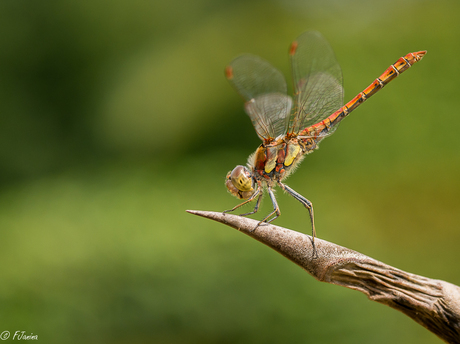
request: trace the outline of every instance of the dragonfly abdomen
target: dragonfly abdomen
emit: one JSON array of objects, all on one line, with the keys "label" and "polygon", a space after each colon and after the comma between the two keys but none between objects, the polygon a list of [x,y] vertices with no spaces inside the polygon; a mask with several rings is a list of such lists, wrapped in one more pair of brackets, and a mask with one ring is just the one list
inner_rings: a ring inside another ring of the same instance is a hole
[{"label": "dragonfly abdomen", "polygon": [[417,62],[421,60],[426,53],[426,51],[417,51],[419,52],[410,53],[400,58],[393,64],[379,77],[365,89],[356,96],[341,108],[336,111],[326,119],[309,127],[304,129],[298,136],[317,137],[325,137],[327,133],[334,129],[342,119],[349,115],[352,111],[394,79]]}]

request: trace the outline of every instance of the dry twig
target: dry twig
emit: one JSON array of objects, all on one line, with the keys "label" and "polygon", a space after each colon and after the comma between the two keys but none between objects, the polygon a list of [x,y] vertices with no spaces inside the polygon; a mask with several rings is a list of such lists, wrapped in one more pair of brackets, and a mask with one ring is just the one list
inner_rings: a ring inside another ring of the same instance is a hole
[{"label": "dry twig", "polygon": [[404,313],[448,343],[460,343],[460,287],[441,280],[435,280],[413,274],[400,270],[357,252],[330,242],[315,238],[316,258],[310,236],[284,228],[268,224],[262,225],[252,232],[258,221],[240,216],[204,211],[187,211],[190,213],[211,219],[233,227],[270,247],[301,267],[318,280],[342,286],[360,291],[367,295],[369,299],[385,304]]}]

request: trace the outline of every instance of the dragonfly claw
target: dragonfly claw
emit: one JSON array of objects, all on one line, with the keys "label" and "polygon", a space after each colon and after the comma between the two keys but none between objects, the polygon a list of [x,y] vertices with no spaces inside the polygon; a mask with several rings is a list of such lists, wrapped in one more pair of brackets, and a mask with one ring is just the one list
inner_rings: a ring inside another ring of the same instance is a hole
[{"label": "dragonfly claw", "polygon": [[259,221],[261,222],[258,222],[256,226],[250,231],[251,233],[255,231],[264,221]]}]

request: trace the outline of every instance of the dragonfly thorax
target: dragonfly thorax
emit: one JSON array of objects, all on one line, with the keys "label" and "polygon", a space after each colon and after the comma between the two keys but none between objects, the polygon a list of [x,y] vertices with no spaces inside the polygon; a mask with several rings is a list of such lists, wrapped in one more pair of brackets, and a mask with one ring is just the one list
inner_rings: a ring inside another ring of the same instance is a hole
[{"label": "dragonfly thorax", "polygon": [[309,154],[307,143],[297,139],[295,136],[288,139],[280,139],[269,144],[261,144],[258,148],[248,160],[249,165],[251,166],[254,177],[257,181],[261,181],[270,185],[277,181],[280,181],[286,178],[295,168],[302,159],[304,154]]},{"label": "dragonfly thorax", "polygon": [[255,191],[254,184],[254,180],[253,176],[251,172],[246,166],[238,165],[231,171],[227,174],[226,181],[226,186],[230,193],[240,199],[249,199],[253,195]]}]

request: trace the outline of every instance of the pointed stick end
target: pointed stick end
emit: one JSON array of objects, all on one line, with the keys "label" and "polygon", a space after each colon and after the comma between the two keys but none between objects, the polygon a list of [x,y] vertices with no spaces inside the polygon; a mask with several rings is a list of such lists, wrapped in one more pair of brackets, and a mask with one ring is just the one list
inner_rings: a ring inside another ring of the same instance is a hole
[{"label": "pointed stick end", "polygon": [[185,211],[191,214],[196,215],[207,218],[214,218],[210,215],[214,212],[205,211],[195,210],[187,210]]},{"label": "pointed stick end", "polygon": [[235,220],[235,218],[239,218],[239,216],[231,215],[227,215],[221,212],[204,211],[196,210],[186,210],[188,213],[217,221],[223,223],[232,225],[231,224],[235,221],[231,221],[229,222],[226,220],[231,219]]},{"label": "pointed stick end", "polygon": [[243,232],[247,234],[251,234],[256,226],[258,221],[252,219],[239,216],[238,215],[228,214],[221,212],[204,211],[196,210],[186,210],[188,213],[196,215],[216,221],[230,226]]}]

